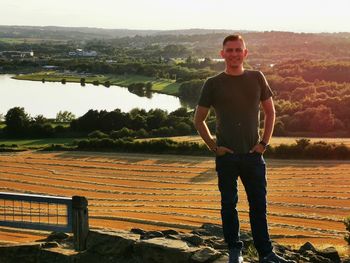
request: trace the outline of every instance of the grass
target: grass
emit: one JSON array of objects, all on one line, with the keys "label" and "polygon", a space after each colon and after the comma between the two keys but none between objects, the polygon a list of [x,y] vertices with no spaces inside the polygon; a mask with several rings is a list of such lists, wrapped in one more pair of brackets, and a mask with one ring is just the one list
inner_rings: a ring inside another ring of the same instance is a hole
[{"label": "grass", "polygon": [[[151,138],[141,139],[137,139],[139,140],[160,139],[171,139],[178,142],[192,142],[203,143],[202,139],[197,135],[192,135],[188,136],[184,136],[166,137]],[[289,145],[295,143],[295,141],[304,137],[272,137],[270,144],[273,146],[277,146],[281,144],[285,144]],[[328,143],[332,143],[339,144],[343,143],[347,146],[350,147],[350,138],[309,138],[307,136],[306,138],[311,140],[311,142],[324,141]]]},{"label": "grass", "polygon": [[42,78],[49,82],[61,82],[62,78],[66,80],[66,82],[71,82],[80,83],[80,78],[85,78],[85,83],[93,83],[93,81],[99,81],[101,86],[107,81],[109,81],[111,85],[121,86],[126,87],[132,83],[145,82],[152,82],[152,91],[165,94],[174,95],[178,94],[180,84],[175,82],[175,80],[167,79],[157,79],[152,77],[137,75],[97,75],[87,76],[79,74],[68,74],[60,73],[56,71],[45,71],[29,74],[18,75],[13,78],[20,80],[42,81]]},{"label": "grass", "polygon": [[[0,144],[10,145],[15,144],[20,147],[37,148],[42,148],[54,144],[58,144],[71,145],[75,139],[85,139],[83,138],[45,138],[41,139],[0,139]],[[163,137],[154,138],[136,139],[138,141],[159,139],[159,140],[167,138],[167,139],[171,139],[178,142],[194,142],[203,144],[202,139],[196,135],[190,136]],[[325,141],[328,143],[333,143],[338,144],[343,143],[349,147],[350,147],[350,138],[309,138],[312,142],[321,141],[319,140]],[[295,142],[298,138],[288,137],[273,137],[271,141],[271,146],[276,146],[282,144],[282,143],[287,144],[291,144]]]},{"label": "grass", "polygon": [[29,41],[29,39],[13,38],[0,38],[0,42],[2,42],[10,44],[18,44],[26,42],[28,43]]},{"label": "grass", "polygon": [[20,147],[40,147],[47,146],[53,144],[72,144],[73,142],[76,138],[45,138],[43,139],[16,139],[12,140],[6,139],[0,139],[0,146],[1,144],[10,145],[15,144],[19,146]]},{"label": "grass", "polygon": [[24,43],[28,44],[33,43],[41,43],[48,40],[52,42],[61,43],[65,43],[66,41],[67,40],[53,39],[49,39],[31,38],[8,38],[4,37],[6,38],[0,38],[0,42],[2,42],[12,44],[19,44]]}]

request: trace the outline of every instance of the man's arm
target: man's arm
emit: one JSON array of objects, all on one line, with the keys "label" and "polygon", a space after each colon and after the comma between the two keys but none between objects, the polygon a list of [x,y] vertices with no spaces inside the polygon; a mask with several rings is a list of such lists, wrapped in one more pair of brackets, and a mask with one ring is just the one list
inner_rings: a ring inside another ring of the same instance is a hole
[{"label": "man's arm", "polygon": [[211,134],[205,121],[207,117],[210,109],[202,106],[197,106],[195,113],[194,120],[194,125],[199,134],[202,138],[206,144],[209,149],[213,151],[218,155],[222,155],[226,153],[227,152],[233,153],[233,151],[232,150],[222,146],[217,146],[216,142]]},{"label": "man's arm", "polygon": [[[261,105],[262,105],[265,117],[264,120],[264,126],[262,140],[264,143],[269,144],[273,132],[275,120],[275,111],[274,104],[271,96],[269,98],[263,101],[261,101]],[[261,153],[265,152],[265,147],[261,144],[259,143],[252,148],[250,152],[254,152],[255,151]]]},{"label": "man's arm", "polygon": [[262,139],[266,144],[268,144],[272,136],[273,131],[274,127],[275,119],[275,111],[274,104],[271,96],[270,98],[261,102],[264,112],[265,117],[264,120],[264,127]]}]

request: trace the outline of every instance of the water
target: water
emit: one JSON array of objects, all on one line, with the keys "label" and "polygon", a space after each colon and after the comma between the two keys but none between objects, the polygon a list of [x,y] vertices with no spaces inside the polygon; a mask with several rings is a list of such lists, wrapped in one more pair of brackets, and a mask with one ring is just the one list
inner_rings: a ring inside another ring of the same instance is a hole
[{"label": "water", "polygon": [[24,107],[25,111],[33,117],[40,114],[44,115],[47,118],[55,118],[58,111],[67,111],[71,112],[77,117],[81,116],[86,113],[89,109],[111,111],[118,108],[125,112],[127,112],[134,108],[139,108],[147,110],[158,108],[171,112],[182,106],[178,97],[161,94],[153,93],[151,98],[141,97],[129,92],[127,88],[112,86],[109,88],[102,86],[95,86],[91,84],[86,84],[85,88],[78,83],[70,83],[62,84],[59,82],[48,82],[16,80],[11,78],[12,75],[0,75],[0,113],[5,115],[9,109],[17,106]]}]

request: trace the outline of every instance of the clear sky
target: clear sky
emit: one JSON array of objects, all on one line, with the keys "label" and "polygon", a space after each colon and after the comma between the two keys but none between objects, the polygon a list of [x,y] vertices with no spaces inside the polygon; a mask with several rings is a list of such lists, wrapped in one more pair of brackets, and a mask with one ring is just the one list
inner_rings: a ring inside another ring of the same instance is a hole
[{"label": "clear sky", "polygon": [[350,32],[350,0],[242,0],[238,1],[234,0],[83,0],[0,0],[0,25],[15,25],[54,26],[116,28],[139,29],[183,29],[196,28],[219,29],[248,30],[274,30],[304,32]]}]

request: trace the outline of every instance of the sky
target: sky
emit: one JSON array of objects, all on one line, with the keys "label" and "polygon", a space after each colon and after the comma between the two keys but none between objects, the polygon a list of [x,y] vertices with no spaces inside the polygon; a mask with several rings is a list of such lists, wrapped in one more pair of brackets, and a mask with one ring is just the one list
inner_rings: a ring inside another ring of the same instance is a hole
[{"label": "sky", "polygon": [[50,0],[0,0],[1,13],[0,18],[0,25],[62,26],[73,27],[89,27],[122,29],[151,29],[164,30],[197,28],[216,29],[271,31],[316,32],[350,32],[350,0],[238,0],[110,0],[62,0],[58,1]]}]

